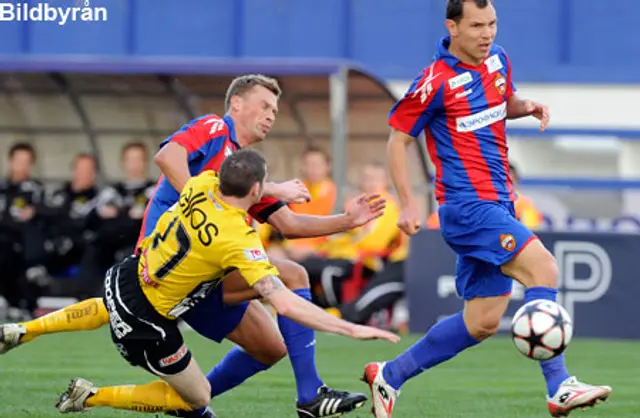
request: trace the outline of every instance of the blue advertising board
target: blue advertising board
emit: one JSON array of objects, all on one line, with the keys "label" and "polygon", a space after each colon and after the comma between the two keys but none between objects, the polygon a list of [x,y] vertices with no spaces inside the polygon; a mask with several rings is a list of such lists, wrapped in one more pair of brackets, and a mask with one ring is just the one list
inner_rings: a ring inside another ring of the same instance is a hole
[{"label": "blue advertising board", "polygon": [[[635,321],[640,315],[640,272],[637,264],[640,259],[640,236],[609,233],[539,233],[540,239],[556,258],[559,272],[558,284],[559,292],[558,302],[565,307],[574,320],[575,331],[574,336],[601,338],[640,338],[640,329]],[[456,255],[445,243],[439,231],[428,230],[421,232],[412,238],[410,256],[406,263],[405,278],[407,285],[407,297],[410,313],[410,328],[412,332],[423,333],[441,318],[455,313],[463,308],[463,302],[455,292],[455,267]],[[524,288],[514,281],[514,288],[509,306],[501,324],[500,331],[508,331],[513,313],[524,303]]]}]

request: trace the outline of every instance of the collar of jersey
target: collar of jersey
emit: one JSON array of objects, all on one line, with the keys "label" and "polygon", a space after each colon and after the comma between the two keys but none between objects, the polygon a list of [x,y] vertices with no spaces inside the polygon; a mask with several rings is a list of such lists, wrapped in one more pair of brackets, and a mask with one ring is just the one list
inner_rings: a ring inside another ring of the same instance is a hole
[{"label": "collar of jersey", "polygon": [[220,193],[218,184],[212,190],[211,188],[211,193],[210,198],[213,200],[214,204],[218,204],[226,210],[236,212],[242,215],[243,217],[247,215],[247,211],[244,210],[235,206],[230,205],[221,199],[218,194]]},{"label": "collar of jersey", "polygon": [[236,139],[236,135],[235,131],[234,122],[232,118],[228,115],[226,115],[222,118],[228,127],[229,135],[230,140],[238,147],[236,148],[241,148]]},{"label": "collar of jersey", "polygon": [[[477,70],[479,66],[475,66],[468,64],[464,63],[459,59],[450,53],[448,49],[450,45],[451,40],[450,36],[446,36],[440,40],[438,45],[438,49],[434,57],[434,61],[441,60],[445,62],[449,66],[453,69],[456,65],[464,68],[472,70]],[[495,53],[495,44],[491,46],[490,55]]]}]

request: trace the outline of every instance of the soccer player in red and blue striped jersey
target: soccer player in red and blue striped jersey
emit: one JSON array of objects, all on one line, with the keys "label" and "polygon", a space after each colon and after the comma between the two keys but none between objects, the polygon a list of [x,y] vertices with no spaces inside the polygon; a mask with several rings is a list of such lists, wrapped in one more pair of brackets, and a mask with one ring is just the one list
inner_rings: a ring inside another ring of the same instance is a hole
[{"label": "soccer player in red and blue striped jersey", "polygon": [[[446,23],[450,35],[441,40],[433,62],[417,76],[406,93],[391,110],[389,120],[392,131],[388,145],[388,156],[392,177],[403,209],[397,226],[410,235],[416,234],[422,223],[417,204],[411,190],[406,161],[406,146],[424,131],[428,151],[436,170],[436,195],[443,238],[458,255],[456,278],[457,293],[466,301],[463,311],[434,325],[420,341],[393,361],[366,365],[364,378],[371,386],[375,417],[390,418],[400,389],[407,380],[453,357],[496,333],[508,304],[514,278],[526,287],[526,302],[538,299],[556,300],[557,269],[554,259],[532,232],[516,219],[514,205],[516,197],[509,173],[508,150],[506,139],[506,119],[533,116],[540,120],[540,129],[545,130],[549,120],[548,108],[538,103],[522,100],[516,96],[509,59],[503,48],[493,43],[497,30],[496,12],[491,0],[448,0]],[[594,404],[609,397],[611,387],[586,385],[569,376],[565,365],[564,355],[540,363],[547,385],[548,408],[552,416],[564,416],[574,409]]]}]

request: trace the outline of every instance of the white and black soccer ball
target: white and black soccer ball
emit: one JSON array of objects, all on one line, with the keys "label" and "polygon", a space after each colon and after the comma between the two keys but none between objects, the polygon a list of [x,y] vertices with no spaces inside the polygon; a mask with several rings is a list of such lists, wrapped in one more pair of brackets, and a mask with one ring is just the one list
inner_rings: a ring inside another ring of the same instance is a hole
[{"label": "white and black soccer ball", "polygon": [[534,300],[522,306],[516,313],[513,318],[511,329],[513,342],[519,352],[528,357],[535,360],[548,360],[557,356],[564,352],[573,337],[573,322],[566,310],[556,302],[545,300]]}]

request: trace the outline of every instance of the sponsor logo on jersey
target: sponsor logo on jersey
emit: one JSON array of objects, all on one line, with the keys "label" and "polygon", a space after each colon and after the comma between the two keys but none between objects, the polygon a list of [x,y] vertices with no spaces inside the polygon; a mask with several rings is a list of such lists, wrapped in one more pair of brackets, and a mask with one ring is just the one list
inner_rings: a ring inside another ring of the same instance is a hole
[{"label": "sponsor logo on jersey", "polygon": [[471,74],[471,73],[467,71],[467,72],[461,74],[449,80],[449,85],[452,90],[462,86],[469,83],[474,80]]},{"label": "sponsor logo on jersey", "polygon": [[461,117],[456,118],[456,127],[458,132],[470,132],[489,126],[506,118],[506,103],[501,104],[469,116]]},{"label": "sponsor logo on jersey", "polygon": [[491,56],[485,60],[485,64],[489,73],[490,74],[491,74],[503,68],[503,65],[499,55],[496,54]]},{"label": "sponsor logo on jersey", "polygon": [[455,97],[457,99],[468,96],[469,95],[473,92],[473,89],[468,89],[456,94]]},{"label": "sponsor logo on jersey", "polygon": [[259,248],[256,248],[252,249],[248,249],[244,250],[245,256],[249,261],[263,261],[268,259],[267,255],[263,249]]}]

